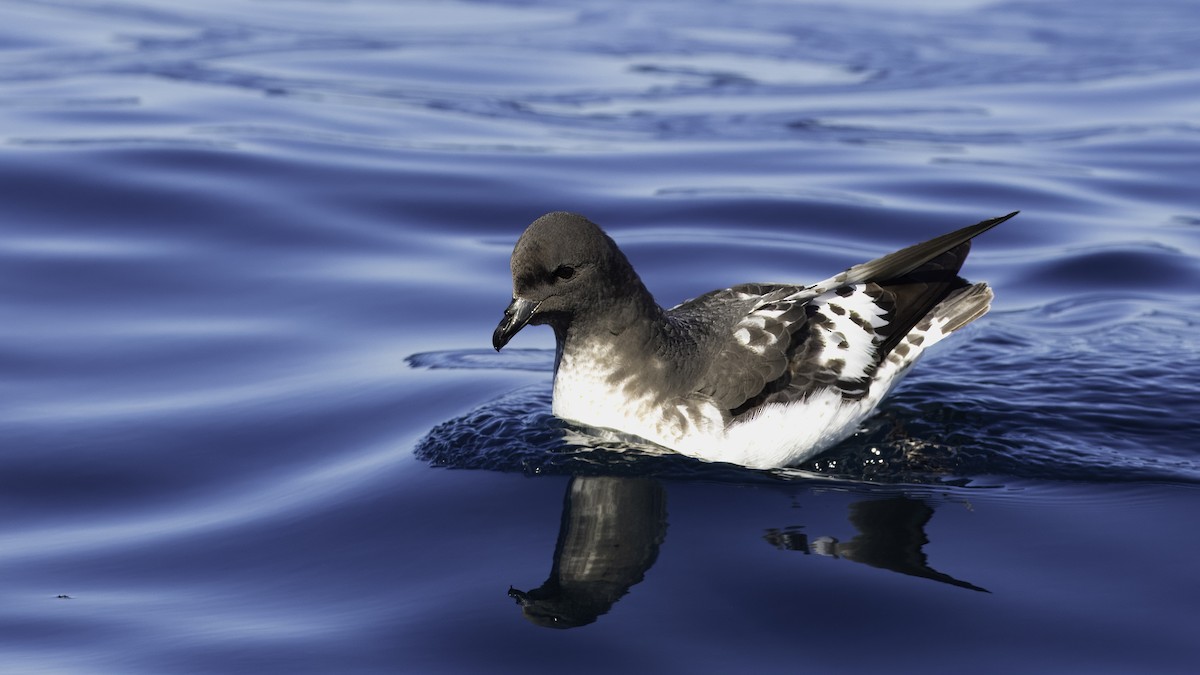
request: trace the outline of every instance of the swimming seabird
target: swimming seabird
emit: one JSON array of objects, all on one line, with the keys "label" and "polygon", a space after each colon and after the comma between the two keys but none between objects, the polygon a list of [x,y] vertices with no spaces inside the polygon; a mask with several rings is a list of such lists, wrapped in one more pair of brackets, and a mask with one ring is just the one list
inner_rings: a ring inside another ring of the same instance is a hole
[{"label": "swimming seabird", "polygon": [[554,211],[535,220],[518,239],[511,260],[514,295],[492,339],[498,351],[527,324],[550,324],[557,339],[552,409],[555,416],[581,424],[631,434],[689,456],[757,468],[783,467],[803,462],[851,435],[928,347],[986,313],[994,294],[985,283],[971,283],[957,276],[974,237],[1015,216],[1016,212],[973,225],[855,266],[815,284],[748,283],[710,292],[667,310],[658,305],[618,246],[600,227],[578,214]]}]

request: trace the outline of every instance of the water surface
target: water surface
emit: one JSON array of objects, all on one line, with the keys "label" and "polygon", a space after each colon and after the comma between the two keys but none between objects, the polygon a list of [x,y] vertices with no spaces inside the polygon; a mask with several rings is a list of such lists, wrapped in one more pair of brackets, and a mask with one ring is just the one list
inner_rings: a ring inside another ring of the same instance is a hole
[{"label": "water surface", "polygon": [[[963,672],[1188,672],[1194,667],[1200,499],[1200,304],[1199,11],[1193,2],[948,2],[640,2],[350,3],[303,0],[204,3],[11,0],[0,7],[0,671],[25,673],[890,671]],[[763,472],[645,453],[590,437],[549,415],[551,332],[527,329],[499,356],[488,341],[510,294],[507,258],[522,228],[546,210],[582,211],[613,234],[663,305],[744,281],[813,281],[873,256],[1014,209],[1023,214],[979,239],[963,273],[996,288],[994,312],[931,352],[858,435],[793,471]]]}]

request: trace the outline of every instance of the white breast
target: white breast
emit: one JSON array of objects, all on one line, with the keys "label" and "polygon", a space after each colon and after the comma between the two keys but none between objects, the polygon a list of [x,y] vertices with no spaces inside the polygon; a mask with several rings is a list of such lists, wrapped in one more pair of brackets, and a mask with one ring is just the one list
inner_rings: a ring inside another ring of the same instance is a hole
[{"label": "white breast", "polygon": [[553,393],[553,413],[558,417],[596,427],[609,428],[636,434],[648,438],[640,428],[638,412],[646,407],[647,401],[631,400],[612,380],[613,370],[604,365],[611,362],[611,348],[592,346],[582,349],[565,349],[555,375]]},{"label": "white breast", "polygon": [[[724,432],[724,421],[720,412],[713,405],[696,407],[689,401],[660,397],[648,392],[640,392],[627,381],[614,376],[611,347],[592,346],[579,349],[565,349],[555,376],[552,411],[558,417],[595,427],[611,429],[635,435],[681,453],[684,444],[719,438]],[[664,368],[665,364],[652,360],[645,364],[645,368]]]}]

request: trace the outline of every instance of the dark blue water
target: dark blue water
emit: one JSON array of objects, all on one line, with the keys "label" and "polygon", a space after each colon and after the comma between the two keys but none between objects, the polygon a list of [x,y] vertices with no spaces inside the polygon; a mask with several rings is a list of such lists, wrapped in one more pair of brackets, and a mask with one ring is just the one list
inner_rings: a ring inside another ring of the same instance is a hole
[{"label": "dark blue water", "polygon": [[[1200,6],[1190,0],[915,3],[699,2],[233,2],[6,0],[0,21],[0,671],[17,673],[734,672],[1192,672],[1198,659],[1200,462]],[[887,251],[1017,208],[1023,214],[979,239],[964,272],[996,288],[993,313],[931,352],[873,420],[836,450],[792,471],[760,472],[632,451],[585,437],[549,415],[549,330],[527,330],[500,356],[488,344],[510,293],[507,262],[515,237],[540,213],[579,210],[609,229],[664,305],[740,281],[812,281]]]}]

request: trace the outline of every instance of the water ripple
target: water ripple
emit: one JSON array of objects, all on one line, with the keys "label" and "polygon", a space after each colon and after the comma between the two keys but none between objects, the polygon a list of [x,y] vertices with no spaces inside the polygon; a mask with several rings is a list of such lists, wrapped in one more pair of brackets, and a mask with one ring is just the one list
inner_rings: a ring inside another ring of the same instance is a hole
[{"label": "water ripple", "polygon": [[[1199,254],[1196,2],[783,2],[404,2],[10,0],[0,4],[0,264],[0,607],[0,669],[9,672],[389,672],[490,672],[510,652],[525,672],[561,671],[563,654],[518,618],[504,590],[553,564],[566,475],[635,477],[671,492],[664,554],[613,611],[570,637],[577,672],[634,672],[659,658],[686,668],[774,671],[795,663],[795,634],[830,648],[809,653],[813,670],[845,670],[848,650],[863,656],[850,669],[887,671],[896,652],[942,653],[946,635],[960,648],[928,669],[959,672],[981,657],[996,671],[1172,671],[1193,662],[1193,608],[1179,592],[1194,575],[1195,546],[1177,530],[1197,508]],[[546,211],[582,211],[611,231],[664,305],[745,280],[809,282],[871,257],[990,216],[1021,209],[1021,217],[979,239],[963,273],[997,289],[994,313],[934,350],[855,437],[804,467],[771,473],[703,463],[555,419],[550,413],[551,332],[526,330],[513,350],[495,355],[487,341],[511,292],[508,257],[523,226]],[[911,506],[892,543],[910,571],[933,559],[995,593],[985,598],[849,562],[856,534],[833,543],[866,501],[884,497]],[[894,623],[914,607],[933,608],[915,629]],[[997,634],[1038,649],[995,649]],[[705,591],[728,589],[717,612]]]}]

